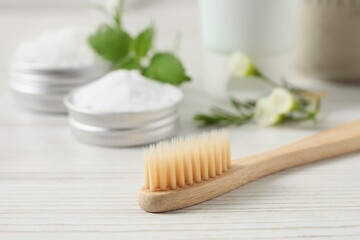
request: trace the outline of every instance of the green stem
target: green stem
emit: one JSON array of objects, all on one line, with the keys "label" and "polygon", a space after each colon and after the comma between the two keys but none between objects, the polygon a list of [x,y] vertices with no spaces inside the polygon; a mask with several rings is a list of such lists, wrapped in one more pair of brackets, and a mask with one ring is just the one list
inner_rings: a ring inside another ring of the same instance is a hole
[{"label": "green stem", "polygon": [[257,76],[258,77],[263,81],[273,87],[281,87],[281,85],[270,79],[263,74],[256,68],[255,67],[253,75]]},{"label": "green stem", "polygon": [[122,19],[121,21],[123,10],[123,8],[125,0],[119,0],[119,2],[114,16],[114,20],[116,27],[120,29],[122,24]]},{"label": "green stem", "polygon": [[303,107],[299,105],[294,109],[294,110],[304,114],[306,115],[304,117],[294,118],[290,119],[293,121],[299,121],[312,120],[316,120],[317,115],[319,111],[319,101],[318,98],[314,104],[314,109],[311,111],[310,111]]},{"label": "green stem", "polygon": [[266,82],[267,83],[273,87],[281,87],[281,85],[264,76],[261,78],[264,82]]},{"label": "green stem", "polygon": [[319,112],[320,108],[320,98],[317,98],[313,101],[315,101],[314,106],[313,115],[313,119],[316,120],[316,118]]}]

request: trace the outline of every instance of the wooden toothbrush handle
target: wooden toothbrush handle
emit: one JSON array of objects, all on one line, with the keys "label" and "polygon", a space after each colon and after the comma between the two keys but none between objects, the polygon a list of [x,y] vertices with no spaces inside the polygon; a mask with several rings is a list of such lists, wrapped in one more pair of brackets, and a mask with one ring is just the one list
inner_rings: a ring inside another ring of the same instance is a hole
[{"label": "wooden toothbrush handle", "polygon": [[142,189],[139,194],[139,203],[142,209],[149,212],[161,212],[173,210],[193,205],[205,201],[223,194],[258,178],[289,168],[332,157],[360,150],[360,121],[358,121],[331,129],[320,133],[292,144],[264,153],[232,161],[232,167],[222,174],[214,178],[186,187],[168,191],[150,192],[146,189]]},{"label": "wooden toothbrush handle", "polygon": [[247,180],[250,181],[275,172],[316,161],[333,157],[360,150],[360,120],[355,122],[354,122],[330,129],[317,134],[286,146],[277,149],[253,156],[233,161],[234,167],[240,167],[240,169],[244,169],[249,174]]}]

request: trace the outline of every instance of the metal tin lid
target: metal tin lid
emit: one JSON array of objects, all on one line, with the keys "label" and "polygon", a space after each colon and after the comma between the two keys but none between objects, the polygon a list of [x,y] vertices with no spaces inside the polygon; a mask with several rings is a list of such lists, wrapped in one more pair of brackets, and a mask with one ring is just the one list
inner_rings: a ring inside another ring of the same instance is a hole
[{"label": "metal tin lid", "polygon": [[88,83],[90,80],[87,81],[82,83],[78,83],[56,84],[51,84],[37,83],[16,79],[10,79],[10,83],[9,83],[11,87],[16,89],[19,91],[35,93],[46,94],[61,94],[64,96],[72,89],[84,84]]},{"label": "metal tin lid", "polygon": [[90,74],[74,76],[59,75],[45,74],[38,74],[19,72],[13,71],[9,71],[8,75],[10,79],[18,80],[35,83],[42,84],[60,84],[79,83],[83,83],[81,82],[97,79],[107,73],[105,72],[99,72],[95,74]]},{"label": "metal tin lid", "polygon": [[67,110],[62,101],[64,94],[48,94],[34,93],[22,91],[12,87],[12,90],[16,100],[20,105],[27,109],[40,112],[53,113],[66,113]]},{"label": "metal tin lid", "polygon": [[81,141],[88,144],[104,146],[109,147],[126,147],[142,145],[162,140],[171,136],[176,132],[177,128],[177,116],[169,122],[165,124],[160,124],[156,122],[151,125],[147,125],[142,128],[126,130],[118,129],[117,130],[97,127],[85,125],[77,122],[70,118],[69,117],[69,122],[73,132],[76,137]]},{"label": "metal tin lid", "polygon": [[81,141],[90,144],[111,147],[127,147],[147,144],[161,140],[171,136],[177,131],[177,113],[178,107],[183,98],[183,93],[179,90],[181,97],[179,101],[170,106],[161,109],[136,112],[112,113],[98,113],[76,106],[72,101],[74,95],[81,88],[78,88],[71,91],[64,99],[64,103],[68,110],[69,116],[69,122],[75,136]]},{"label": "metal tin lid", "polygon": [[64,76],[75,76],[87,74],[97,72],[105,72],[109,71],[112,67],[112,65],[108,63],[104,62],[105,63],[99,63],[87,66],[60,67],[50,67],[45,65],[34,63],[15,60],[12,60],[9,65],[10,71],[20,72],[34,74],[49,74],[53,76],[57,75]]}]

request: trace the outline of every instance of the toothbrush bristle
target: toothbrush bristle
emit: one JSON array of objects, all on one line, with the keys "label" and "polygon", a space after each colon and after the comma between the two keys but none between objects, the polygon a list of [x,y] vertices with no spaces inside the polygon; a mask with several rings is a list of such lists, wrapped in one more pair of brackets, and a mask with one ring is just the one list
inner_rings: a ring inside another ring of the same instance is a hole
[{"label": "toothbrush bristle", "polygon": [[223,130],[219,131],[214,131],[199,135],[195,135],[184,138],[180,138],[169,141],[160,142],[145,149],[144,154],[145,188],[151,191],[163,190],[180,188],[189,185],[207,180],[221,174],[231,167],[230,150],[230,142],[228,133]]}]

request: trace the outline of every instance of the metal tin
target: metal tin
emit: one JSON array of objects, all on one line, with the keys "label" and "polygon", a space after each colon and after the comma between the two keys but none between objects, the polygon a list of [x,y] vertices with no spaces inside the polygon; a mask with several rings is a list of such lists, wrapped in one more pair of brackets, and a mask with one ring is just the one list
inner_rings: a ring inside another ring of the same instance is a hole
[{"label": "metal tin", "polygon": [[90,66],[68,67],[61,67],[63,66],[55,67],[51,67],[40,64],[28,62],[20,61],[14,61],[14,60],[10,62],[9,67],[10,71],[18,72],[22,72],[31,74],[35,74],[55,76],[67,76],[65,77],[74,76],[83,76],[87,74],[92,75],[95,73],[106,71],[109,69],[110,65],[107,63],[98,63]]},{"label": "metal tin", "polygon": [[53,113],[62,113],[66,112],[66,108],[62,102],[63,96],[63,94],[54,94],[34,93],[28,92],[12,87],[13,95],[14,93],[15,98],[19,104],[27,109],[35,111]]},{"label": "metal tin", "polygon": [[70,90],[84,84],[88,83],[88,80],[77,83],[66,83],[68,84],[62,83],[61,84],[55,83],[54,84],[38,83],[24,80],[16,79],[11,79],[10,84],[10,86],[17,89],[21,91],[23,90],[27,92],[37,93],[56,94],[63,94],[63,98],[69,91]]},{"label": "metal tin", "polygon": [[149,124],[141,128],[124,130],[122,129],[114,129],[102,128],[91,126],[85,125],[77,122],[69,118],[69,122],[73,132],[76,137],[81,141],[88,144],[110,147],[126,147],[142,145],[162,140],[171,136],[176,132],[177,128],[177,114],[171,116],[171,121],[164,124],[160,124],[156,123]]},{"label": "metal tin", "polygon": [[152,111],[148,111],[129,113],[114,113],[104,114],[94,113],[78,107],[72,103],[72,97],[80,89],[78,88],[71,91],[66,97],[64,101],[65,104],[68,109],[69,117],[78,122],[87,125],[108,128],[127,129],[138,128],[148,123],[156,121],[172,115],[176,113],[178,108],[179,103],[183,100],[183,94],[177,103],[169,107],[157,110]]},{"label": "metal tin", "polygon": [[[79,83],[84,82],[84,79],[85,75],[83,76],[65,76],[67,77],[45,74],[33,74],[21,72],[10,71],[9,74],[9,78],[12,79],[19,80],[36,83],[41,84],[60,84]],[[98,74],[91,76],[93,77],[99,75],[99,72]]]},{"label": "metal tin", "polygon": [[142,145],[158,141],[170,137],[176,132],[178,124],[177,125],[178,116],[177,114],[179,105],[183,98],[182,90],[178,90],[181,95],[179,101],[168,107],[156,110],[138,112],[120,113],[109,113],[105,114],[92,112],[74,105],[72,101],[74,95],[81,87],[71,91],[64,99],[64,103],[68,110],[69,116],[69,122],[75,136],[81,141],[90,144],[111,147],[125,147]]},{"label": "metal tin", "polygon": [[85,67],[64,67],[52,68],[33,63],[29,63],[16,61],[11,61],[9,68],[10,85],[18,102],[26,108],[38,111],[52,113],[66,113],[66,107],[64,106],[63,99],[68,92],[73,89],[96,79],[108,72],[111,68],[111,64],[97,64]]}]

